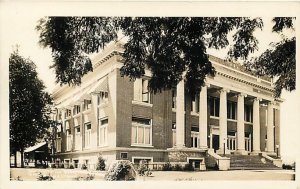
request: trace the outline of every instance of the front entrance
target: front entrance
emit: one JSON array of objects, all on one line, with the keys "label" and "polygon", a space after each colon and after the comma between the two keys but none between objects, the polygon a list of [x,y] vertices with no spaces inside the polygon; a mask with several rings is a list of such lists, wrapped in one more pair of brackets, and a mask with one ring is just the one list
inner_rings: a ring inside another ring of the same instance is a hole
[{"label": "front entrance", "polygon": [[219,135],[212,135],[212,146],[214,150],[215,153],[219,148]]}]

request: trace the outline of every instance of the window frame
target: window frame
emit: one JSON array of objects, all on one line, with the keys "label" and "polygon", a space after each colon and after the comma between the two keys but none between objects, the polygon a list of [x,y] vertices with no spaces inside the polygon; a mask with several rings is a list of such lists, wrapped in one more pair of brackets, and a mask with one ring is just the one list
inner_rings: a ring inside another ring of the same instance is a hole
[{"label": "window frame", "polygon": [[[108,117],[102,117],[104,118],[99,118],[98,121],[98,140],[97,142],[99,147],[107,146],[108,144],[108,131],[109,121]],[[101,129],[104,129],[104,141],[102,144],[101,141]],[[103,120],[107,120],[107,123],[103,124],[102,125],[102,121],[105,121]]]},{"label": "window frame", "polygon": [[[91,129],[87,129],[88,124],[89,125],[92,126],[91,123],[92,122],[86,122],[88,123],[84,123],[84,131],[85,129],[84,134],[84,148],[87,149],[91,147],[91,130],[93,129],[89,128]],[[89,142],[87,146],[87,137],[85,136],[89,135],[88,140],[89,138]]]},{"label": "window frame", "polygon": [[[132,117],[131,134],[131,146],[138,146],[153,147],[152,144],[152,125],[152,119],[148,118],[134,117]],[[149,120],[149,125],[144,124],[135,122],[133,121],[134,119]],[[143,130],[143,142],[141,143],[139,143],[139,128],[142,128]],[[145,136],[146,132],[145,132],[148,127],[149,129],[149,143],[146,143],[146,138]],[[135,133],[136,138],[134,140],[133,137],[133,131],[134,127],[137,129],[135,129],[136,135]]]}]

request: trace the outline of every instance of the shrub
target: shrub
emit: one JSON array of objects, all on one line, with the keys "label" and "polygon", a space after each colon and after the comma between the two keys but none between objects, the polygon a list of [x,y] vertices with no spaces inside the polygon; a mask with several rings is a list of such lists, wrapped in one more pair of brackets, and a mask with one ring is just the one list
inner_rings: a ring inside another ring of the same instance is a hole
[{"label": "shrub", "polygon": [[106,174],[105,175],[105,180],[111,181],[126,180],[135,180],[136,174],[133,166],[131,162],[127,160],[120,160],[111,164]]},{"label": "shrub", "polygon": [[73,167],[72,163],[69,167],[69,169],[74,169],[74,165]]},{"label": "shrub", "polygon": [[85,177],[79,176],[74,178],[74,180],[79,181],[89,181],[93,180],[95,176],[91,174],[87,174],[87,176]]},{"label": "shrub", "polygon": [[180,164],[176,164],[173,168],[174,171],[182,171],[183,169],[181,165]]},{"label": "shrub", "polygon": [[63,162],[60,166],[60,168],[64,168],[64,164]]},{"label": "shrub", "polygon": [[56,167],[55,163],[51,163],[51,168],[56,168]]},{"label": "shrub", "polygon": [[50,173],[48,176],[44,176],[41,172],[38,174],[37,180],[40,181],[51,181],[55,179],[51,176],[50,177]]},{"label": "shrub", "polygon": [[86,164],[82,164],[81,170],[82,169],[83,170],[87,170],[87,168]]},{"label": "shrub", "polygon": [[148,169],[147,162],[146,160],[142,160],[142,162],[141,160],[138,168],[138,173],[140,176],[144,176],[144,175],[148,176],[152,174],[152,172],[151,172],[149,167]]},{"label": "shrub", "polygon": [[170,163],[171,162],[167,162],[167,163],[163,165],[162,170],[165,171],[172,171],[172,167]]},{"label": "shrub", "polygon": [[191,163],[187,163],[187,165],[186,163],[183,169],[185,170],[183,171],[194,171],[194,168],[192,164]]},{"label": "shrub", "polygon": [[102,170],[100,171],[105,170],[106,164],[105,166],[105,161],[102,156],[103,155],[99,154],[98,159],[97,165],[96,166],[96,170]]}]

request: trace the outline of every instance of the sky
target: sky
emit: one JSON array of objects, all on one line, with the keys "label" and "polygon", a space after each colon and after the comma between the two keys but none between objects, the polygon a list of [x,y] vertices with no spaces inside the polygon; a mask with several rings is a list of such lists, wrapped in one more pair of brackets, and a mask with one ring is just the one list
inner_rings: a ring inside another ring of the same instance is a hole
[{"label": "sky", "polygon": [[[40,11],[37,13],[31,14],[27,11],[22,9],[15,9],[10,12],[6,12],[9,16],[2,14],[0,31],[1,47],[1,56],[6,60],[4,65],[0,65],[2,76],[7,78],[8,66],[7,68],[9,54],[13,51],[16,45],[19,45],[19,51],[22,56],[26,58],[29,58],[36,63],[39,76],[44,82],[48,92],[52,91],[55,85],[55,79],[54,70],[48,68],[52,63],[51,50],[42,48],[38,43],[39,38],[38,33],[35,29],[38,20],[45,15]],[[298,143],[299,131],[296,124],[299,123],[299,102],[298,93],[294,91],[292,93],[284,91],[281,97],[285,99],[281,106],[281,121],[282,131],[281,135],[282,147],[281,145],[283,158],[287,161],[295,160],[297,156],[300,157],[300,151]],[[259,43],[259,51],[255,55],[259,54],[265,50],[271,42],[276,42],[280,40],[282,36],[271,32],[272,23],[270,21],[272,17],[264,17],[265,25],[263,31],[259,31],[255,32],[255,35],[258,39]],[[228,49],[218,50],[209,49],[208,53],[224,59]],[[290,36],[294,31],[289,31]],[[7,91],[7,89],[2,91]]]}]

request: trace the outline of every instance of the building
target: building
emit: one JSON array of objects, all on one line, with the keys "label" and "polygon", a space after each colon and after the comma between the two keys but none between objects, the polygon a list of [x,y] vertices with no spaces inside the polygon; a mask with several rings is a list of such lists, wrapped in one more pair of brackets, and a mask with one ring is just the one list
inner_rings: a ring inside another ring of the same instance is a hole
[{"label": "building", "polygon": [[113,160],[126,159],[136,163],[143,159],[147,160],[151,163],[172,162],[188,162],[199,168],[204,163],[208,153],[227,154],[247,154],[256,155],[260,153],[272,155],[280,152],[280,100],[273,97],[272,79],[263,77],[258,78],[246,72],[240,64],[225,61],[210,55],[210,60],[217,71],[215,77],[207,77],[206,84],[198,95],[192,96],[185,93],[183,80],[178,84],[176,89],[164,91],[155,95],[148,92],[148,83],[151,73],[147,69],[144,77],[133,82],[129,78],[120,76],[120,69],[122,65],[122,45],[118,43],[109,46],[93,59],[93,72],[84,76],[80,87],[58,86],[53,92],[57,113],[55,117],[61,124],[57,127],[54,158],[57,163],[62,162],[68,165],[73,164],[75,168],[85,163],[89,168],[94,169],[99,152],[106,159],[108,164]]}]

